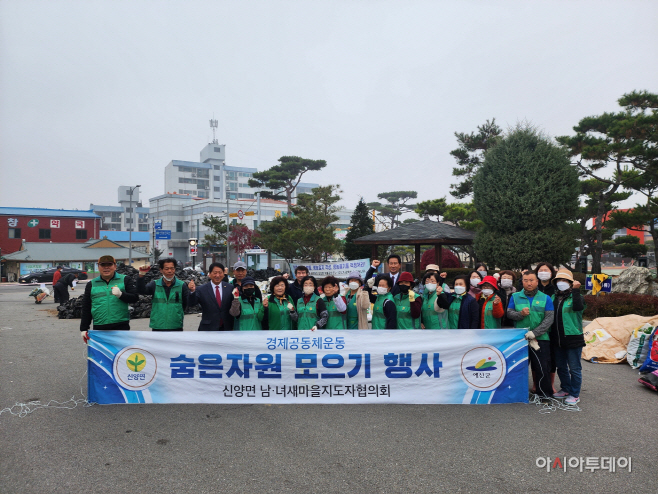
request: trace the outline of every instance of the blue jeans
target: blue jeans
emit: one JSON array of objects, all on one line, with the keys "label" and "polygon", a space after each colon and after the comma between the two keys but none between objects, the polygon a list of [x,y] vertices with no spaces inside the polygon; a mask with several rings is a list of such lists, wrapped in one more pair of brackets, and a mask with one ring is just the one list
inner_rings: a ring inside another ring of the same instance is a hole
[{"label": "blue jeans", "polygon": [[554,347],[557,371],[561,384],[561,389],[574,397],[579,397],[582,383],[582,367],[581,363],[582,347],[577,348],[565,349]]}]

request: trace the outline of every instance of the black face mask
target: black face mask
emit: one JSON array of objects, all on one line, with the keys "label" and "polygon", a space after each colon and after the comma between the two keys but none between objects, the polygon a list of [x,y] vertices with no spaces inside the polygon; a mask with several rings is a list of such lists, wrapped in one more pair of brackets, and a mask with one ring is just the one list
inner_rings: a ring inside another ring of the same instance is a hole
[{"label": "black face mask", "polygon": [[405,294],[409,292],[410,288],[409,286],[403,285],[398,285],[400,290],[400,292]]},{"label": "black face mask", "polygon": [[254,288],[245,288],[247,289],[243,289],[243,293],[246,297],[250,298],[254,296],[255,290]]}]

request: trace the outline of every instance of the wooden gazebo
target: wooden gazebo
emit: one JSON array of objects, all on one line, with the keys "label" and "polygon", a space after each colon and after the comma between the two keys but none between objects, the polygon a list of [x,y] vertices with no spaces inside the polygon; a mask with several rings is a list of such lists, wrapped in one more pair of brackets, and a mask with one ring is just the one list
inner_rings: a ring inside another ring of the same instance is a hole
[{"label": "wooden gazebo", "polygon": [[416,276],[420,276],[421,268],[421,245],[432,245],[435,249],[435,263],[442,267],[442,246],[447,245],[471,245],[475,236],[474,232],[440,222],[425,219],[420,221],[403,225],[392,229],[364,236],[354,240],[355,245],[372,245],[372,259],[377,259],[377,247],[381,245],[415,245],[415,266]]}]

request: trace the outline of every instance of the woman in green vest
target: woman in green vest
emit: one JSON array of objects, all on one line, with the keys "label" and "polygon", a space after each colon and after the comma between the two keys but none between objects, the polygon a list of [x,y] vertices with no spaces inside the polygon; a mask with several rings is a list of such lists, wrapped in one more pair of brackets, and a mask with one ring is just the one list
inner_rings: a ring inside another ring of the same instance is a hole
[{"label": "woman in green vest", "polygon": [[421,301],[421,325],[422,329],[448,329],[448,311],[438,306],[438,295],[443,291],[449,291],[449,287],[443,282],[443,278],[436,271],[429,271],[424,276],[422,282],[424,288],[424,292]]},{"label": "woman in green vest", "polygon": [[283,276],[277,276],[272,279],[270,283],[270,290],[271,294],[268,300],[269,301],[267,309],[268,313],[268,330],[291,330],[296,329],[298,314],[294,306],[292,297],[286,295],[287,281]]},{"label": "woman in green vest", "polygon": [[393,297],[390,292],[393,286],[392,279],[386,274],[379,275],[375,278],[374,285],[370,294],[370,302],[374,304],[372,316],[372,330],[389,329],[398,329],[397,320],[397,309]]},{"label": "woman in green vest", "polygon": [[320,296],[316,294],[317,286],[317,280],[312,276],[308,275],[301,279],[301,284],[304,295],[297,300],[297,305],[298,321],[297,326],[298,330],[309,330],[314,331],[319,328],[324,327],[327,322],[328,314],[324,300]]},{"label": "woman in green vest", "polygon": [[550,340],[554,351],[558,374],[562,390],[552,396],[559,398],[565,398],[565,404],[575,404],[581,401],[579,397],[582,384],[582,368],[581,361],[582,349],[585,345],[582,323],[583,312],[586,307],[580,292],[581,284],[573,279],[572,273],[567,268],[560,268],[554,278],[553,283],[556,287],[556,293],[552,296],[554,307],[554,320],[550,332]]},{"label": "woman in green vest", "polygon": [[408,272],[402,272],[399,276],[397,284],[401,292],[393,296],[397,311],[397,323],[398,329],[410,330],[413,329],[420,329],[422,297],[417,297],[411,288],[414,282],[413,275]]},{"label": "woman in green vest", "polygon": [[326,276],[321,283],[322,293],[321,298],[324,300],[328,314],[327,323],[323,329],[333,330],[338,329],[345,329],[345,318],[344,316],[347,308],[344,300],[340,295],[339,281],[333,276]]},{"label": "woman in green vest", "polygon": [[346,304],[347,309],[346,314],[346,329],[369,329],[367,317],[367,313],[370,308],[369,293],[363,289],[363,281],[358,271],[352,271],[347,278],[348,290],[343,298]]},{"label": "woman in green vest", "polygon": [[229,314],[234,317],[234,330],[245,331],[263,330],[263,324],[267,324],[268,307],[269,303],[266,297],[261,301],[255,294],[255,280],[248,276],[243,279],[240,288],[235,288],[233,294],[234,298],[230,309]]}]

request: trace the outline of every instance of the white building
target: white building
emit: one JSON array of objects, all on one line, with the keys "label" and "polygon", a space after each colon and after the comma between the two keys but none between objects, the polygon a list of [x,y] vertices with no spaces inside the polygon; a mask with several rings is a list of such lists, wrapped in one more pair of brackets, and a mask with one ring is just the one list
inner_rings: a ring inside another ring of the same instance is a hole
[{"label": "white building", "polygon": [[102,218],[101,223],[101,229],[111,231],[138,231],[145,232],[150,231],[148,216],[149,216],[149,208],[143,206],[139,198],[139,187],[133,189],[132,198],[130,195],[131,186],[120,186],[118,189],[118,200],[119,206],[109,206],[90,204],[90,208],[96,214]]}]

